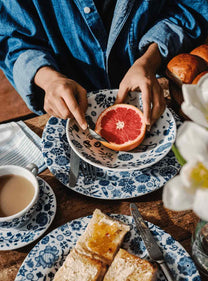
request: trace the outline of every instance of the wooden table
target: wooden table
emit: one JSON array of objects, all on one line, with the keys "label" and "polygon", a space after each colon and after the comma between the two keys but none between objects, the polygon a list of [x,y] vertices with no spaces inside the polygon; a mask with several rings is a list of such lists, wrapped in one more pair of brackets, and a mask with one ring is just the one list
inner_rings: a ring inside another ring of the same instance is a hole
[{"label": "wooden table", "polygon": [[[134,199],[122,200],[103,200],[86,197],[71,190],[64,186],[55,178],[48,169],[38,175],[42,178],[53,188],[57,199],[57,212],[55,218],[50,227],[44,234],[45,235],[57,227],[66,223],[74,219],[92,214],[95,208],[99,208],[104,212],[116,213],[121,214],[130,215],[129,206],[130,202],[135,202],[139,208],[145,220],[149,221],[157,225],[173,236],[173,238],[180,242],[189,253],[191,253],[190,242],[192,233],[198,220],[198,218],[194,215],[192,211],[175,212],[165,209],[161,200],[162,192],[162,188],[152,193]],[[0,281],[13,281],[24,259],[37,242],[42,238],[40,238],[33,243],[17,250],[5,251],[0,252]],[[45,125],[49,117],[47,114],[42,116],[33,118],[26,121],[25,122],[28,126],[40,136]],[[204,276],[203,281],[207,280]]]},{"label": "wooden table", "polygon": [[[42,178],[51,186],[55,193],[57,201],[57,212],[53,222],[49,228],[44,234],[45,235],[57,227],[66,223],[74,219],[92,214],[95,208],[99,208],[104,212],[123,214],[130,215],[129,206],[130,202],[135,202],[139,208],[144,219],[160,227],[171,235],[176,240],[180,242],[190,255],[191,253],[191,236],[198,220],[192,211],[175,212],[165,209],[162,202],[162,188],[149,194],[134,199],[120,200],[104,200],[96,199],[84,196],[69,189],[60,183],[48,169],[38,175]],[[22,248],[16,250],[0,252],[0,281],[13,281],[23,261],[27,255],[34,246],[43,236],[31,244]],[[34,118],[25,120],[25,123],[35,132],[41,137],[45,125],[49,118],[48,114]],[[207,278],[202,276],[202,281],[207,280]]]}]

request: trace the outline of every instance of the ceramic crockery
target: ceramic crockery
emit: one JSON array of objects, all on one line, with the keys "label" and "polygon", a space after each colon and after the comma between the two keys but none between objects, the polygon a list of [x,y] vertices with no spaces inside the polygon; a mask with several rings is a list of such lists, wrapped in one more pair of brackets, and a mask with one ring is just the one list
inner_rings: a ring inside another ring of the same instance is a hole
[{"label": "ceramic crockery", "polygon": [[36,207],[31,218],[24,226],[17,228],[4,229],[0,229],[0,251],[12,250],[21,248],[33,242],[39,238],[50,226],[55,216],[56,212],[56,198],[52,188],[48,183],[41,178],[37,177],[38,182],[40,191],[39,195],[39,199]]},{"label": "ceramic crockery", "polygon": [[38,168],[35,164],[29,164],[26,168],[18,166],[12,165],[10,165],[0,166],[0,176],[11,175],[16,175],[21,176],[25,178],[30,182],[31,182],[34,189],[34,194],[31,201],[29,203],[25,208],[18,212],[10,216],[4,216],[0,217],[0,229],[5,229],[17,228],[21,227],[27,223],[30,219],[36,207],[38,201],[39,195],[39,187],[38,182],[36,176],[37,176]]},{"label": "ceramic crockery", "polygon": [[[30,252],[21,266],[15,279],[15,281],[41,281],[48,280],[52,281],[56,272],[60,267],[71,249],[75,246],[77,240],[84,232],[91,218],[91,216],[76,219],[67,223],[67,224],[61,226],[45,236]],[[159,227],[149,222],[147,222],[150,229],[157,243],[160,247],[163,253],[165,260],[169,267],[174,277],[174,281],[199,281],[200,279],[199,273],[192,259],[179,242],[177,242],[174,238]],[[148,253],[144,244],[136,228],[132,217],[119,214],[111,214],[112,217],[130,225],[130,231],[126,236],[124,241],[121,246],[123,248],[133,254],[145,259],[149,259]],[[158,270],[156,281],[166,281],[165,277],[162,272]]]},{"label": "ceramic crockery", "polygon": [[[176,126],[174,118],[170,110],[167,107],[163,114],[152,127],[150,132],[147,132],[143,142],[136,148],[130,151],[114,151],[104,146],[92,137],[88,130],[84,131],[79,127],[74,119],[67,120],[66,133],[68,141],[71,147],[76,153],[81,158],[92,165],[103,169],[117,171],[121,171],[140,170],[151,166],[166,156],[171,149],[176,137]],[[103,110],[112,105],[113,105],[117,94],[117,90],[100,90],[100,91],[88,93],[88,108],[86,114],[86,119],[91,128],[94,128],[98,117]],[[139,108],[142,108],[142,104],[141,93],[137,92],[130,92],[126,101],[126,102]]]},{"label": "ceramic crockery", "polygon": [[[154,191],[161,187],[169,180],[177,174],[180,169],[180,165],[177,161],[172,151],[170,151],[163,159],[150,167],[140,170],[131,170],[123,172],[106,170],[100,168],[96,168],[96,179],[94,180],[88,178],[80,171],[77,183],[73,190],[84,195],[96,198],[108,200],[134,198]],[[42,136],[42,151],[45,162],[52,174],[63,184],[69,187],[70,157],[71,149],[66,136],[66,120],[60,119],[52,116],[48,121],[44,129]],[[172,112],[177,123],[177,127],[181,125],[181,122],[177,116]]]}]

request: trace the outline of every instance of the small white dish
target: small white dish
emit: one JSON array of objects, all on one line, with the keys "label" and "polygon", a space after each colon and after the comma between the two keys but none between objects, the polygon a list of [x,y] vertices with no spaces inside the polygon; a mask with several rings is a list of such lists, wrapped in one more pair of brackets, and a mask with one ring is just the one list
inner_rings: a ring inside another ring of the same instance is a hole
[{"label": "small white dish", "polygon": [[[78,238],[82,235],[88,224],[91,218],[91,216],[76,219],[56,229],[41,239],[26,257],[19,270],[15,279],[15,281],[23,281],[36,280],[40,281],[47,280],[53,280],[56,272],[62,264],[70,250],[74,247]],[[193,281],[200,280],[199,274],[193,261],[189,255],[181,245],[180,243],[173,239],[173,237],[157,226],[149,222],[148,221],[148,226],[161,249],[163,253],[165,260],[169,267],[174,277],[174,281]],[[112,214],[111,216],[130,225],[131,227],[130,231],[126,236],[124,242],[121,247],[142,258],[149,259],[148,253],[142,240],[136,228],[134,221],[132,217],[118,214]],[[166,281],[166,280],[161,270],[158,270],[157,281]]]},{"label": "small white dish", "polygon": [[[70,119],[67,121],[66,132],[68,141],[71,147],[78,155],[81,158],[85,161],[99,168],[116,171],[140,170],[151,166],[163,158],[170,150],[175,140],[176,134],[176,125],[172,114],[167,107],[166,110],[156,123],[152,127],[150,132],[147,132],[144,140],[138,147],[131,151],[126,152],[124,151],[114,151],[105,147],[91,136],[88,130],[84,131],[78,126],[75,119]],[[117,94],[117,90],[102,90],[95,92],[88,93],[88,108],[86,114],[86,119],[91,128],[94,128],[98,117],[103,110],[111,105],[113,105]],[[128,96],[126,103],[132,104],[140,108],[142,107],[141,96],[139,92],[131,92]]]},{"label": "small white dish", "polygon": [[37,177],[40,189],[40,197],[35,211],[32,217],[28,223],[22,227],[17,229],[16,228],[4,229],[0,229],[0,251],[17,249],[25,246],[33,242],[37,239],[48,229],[52,222],[55,216],[56,212],[56,198],[54,193],[51,187],[41,178]]}]

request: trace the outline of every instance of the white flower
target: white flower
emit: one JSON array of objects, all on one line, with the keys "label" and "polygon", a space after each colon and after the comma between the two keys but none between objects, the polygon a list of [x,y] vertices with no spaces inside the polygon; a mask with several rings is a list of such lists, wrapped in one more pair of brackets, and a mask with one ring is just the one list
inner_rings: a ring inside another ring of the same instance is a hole
[{"label": "white flower", "polygon": [[176,141],[176,146],[180,152],[182,156],[186,161],[190,161],[194,159],[197,159],[202,162],[208,167],[208,131],[203,127],[202,127],[195,123],[190,121],[185,121],[180,127],[178,130]]},{"label": "white flower", "polygon": [[183,112],[195,122],[189,121],[184,122],[179,129],[176,140],[176,146],[182,157],[186,160],[186,164],[181,169],[180,174],[165,184],[163,192],[163,203],[166,208],[177,211],[188,210],[192,210],[203,220],[208,221],[208,129],[208,73],[200,79],[197,85],[184,85],[182,86],[184,100],[182,107]]},{"label": "white flower", "polygon": [[182,88],[184,101],[181,106],[183,111],[190,119],[199,124],[205,127],[208,127],[208,74],[207,74],[203,76],[202,77],[196,85],[188,84],[184,84]]},{"label": "white flower", "polygon": [[187,162],[182,168],[180,174],[166,183],[164,187],[163,194],[163,202],[165,207],[172,210],[177,211],[187,210],[191,209],[195,212],[197,216],[204,220],[208,221],[208,170],[205,165],[201,162],[196,160]]},{"label": "white flower", "polygon": [[180,174],[166,183],[164,187],[163,194],[163,202],[165,207],[174,211],[191,210],[191,209],[202,219],[208,221],[208,131],[203,127],[195,123],[190,121],[185,121],[181,126],[178,131],[176,142],[176,146],[183,158],[187,161],[185,165],[181,168]]}]

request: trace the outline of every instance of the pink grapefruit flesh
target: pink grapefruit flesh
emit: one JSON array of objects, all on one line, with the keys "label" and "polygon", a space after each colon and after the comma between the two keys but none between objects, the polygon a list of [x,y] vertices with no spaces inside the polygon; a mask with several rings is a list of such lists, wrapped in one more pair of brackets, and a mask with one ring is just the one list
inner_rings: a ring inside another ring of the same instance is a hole
[{"label": "pink grapefruit flesh", "polygon": [[114,150],[119,151],[128,151],[133,149],[139,145],[143,140],[145,136],[146,129],[146,125],[144,120],[143,113],[136,107],[132,105],[126,104],[117,104],[105,109],[99,116],[96,123],[95,131],[107,140],[110,143],[102,142],[103,145]]}]

